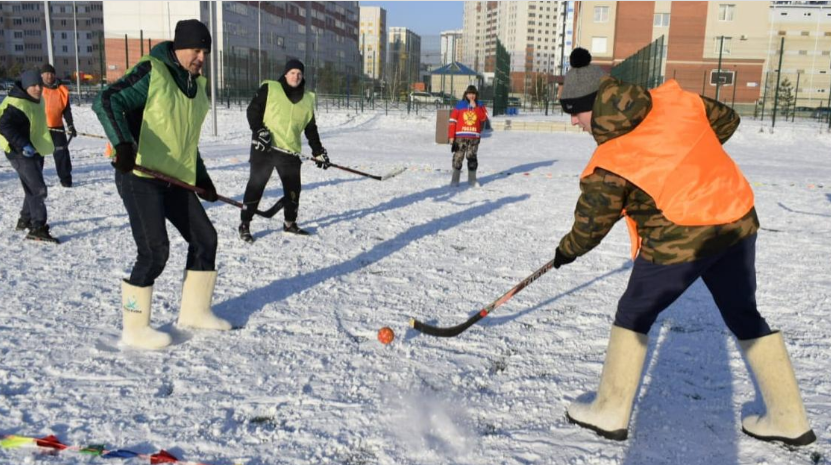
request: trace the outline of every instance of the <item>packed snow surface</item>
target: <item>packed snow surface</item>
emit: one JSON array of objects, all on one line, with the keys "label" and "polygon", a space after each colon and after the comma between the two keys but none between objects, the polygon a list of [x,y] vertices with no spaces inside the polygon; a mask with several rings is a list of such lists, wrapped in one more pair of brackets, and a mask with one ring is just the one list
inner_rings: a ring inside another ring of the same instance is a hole
[{"label": "packed snow surface", "polygon": [[[120,280],[128,276],[137,251],[101,140],[82,136],[72,142],[75,188],[60,187],[51,158],[46,163],[49,222],[60,246],[25,241],[14,229],[24,192],[8,161],[0,159],[0,307],[0,435],[43,436],[53,433],[69,445],[97,444],[149,454],[164,448],[182,459],[217,465],[246,464],[828,464],[831,453],[831,134],[817,122],[760,122],[748,117],[726,146],[753,186],[762,227],[757,242],[758,305],[770,324],[784,333],[817,443],[794,451],[742,435],[739,418],[764,409],[732,335],[728,332],[706,288],[698,281],[661,316],[650,333],[648,359],[626,442],[612,442],[567,422],[563,413],[572,400],[597,388],[613,315],[631,270],[628,236],[621,221],[598,248],[568,266],[551,271],[455,339],[433,338],[407,328],[410,317],[442,326],[459,324],[551,259],[560,238],[569,231],[579,190],[577,178],[596,145],[587,133],[494,132],[480,144],[479,188],[450,188],[450,149],[435,143],[435,115],[320,108],[316,117],[332,162],[380,175],[405,166],[406,172],[382,182],[304,163],[299,224],[313,233],[307,238],[282,233],[282,213],[270,220],[256,217],[251,227],[256,243],[247,244],[238,239],[239,209],[221,202],[204,205],[220,237],[214,311],[240,328],[225,333],[176,328],[187,244],[170,226],[171,258],[154,288],[152,325],[174,334],[174,346],[154,353],[121,346]],[[210,114],[199,148],[219,193],[241,201],[248,177],[249,132],[243,108],[231,107],[218,111],[219,136],[212,136]],[[0,463],[94,464],[112,462],[68,451],[48,456],[34,448],[0,449]],[[104,134],[89,106],[75,107],[78,131]],[[275,172],[260,208],[274,204],[283,191]],[[384,347],[375,336],[383,325],[396,331],[396,341]]]}]

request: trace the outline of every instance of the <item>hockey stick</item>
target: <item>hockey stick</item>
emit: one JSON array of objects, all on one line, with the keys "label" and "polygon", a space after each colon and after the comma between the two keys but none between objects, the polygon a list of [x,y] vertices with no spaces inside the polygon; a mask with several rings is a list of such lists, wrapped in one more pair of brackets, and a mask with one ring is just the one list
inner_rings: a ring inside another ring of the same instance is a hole
[{"label": "hockey stick", "polygon": [[[77,132],[77,135],[87,137],[101,139],[107,139],[107,137],[105,136],[98,135],[89,133]],[[51,128],[48,130],[55,132],[67,133],[67,131],[60,129],[55,128]]]},{"label": "hockey stick", "polygon": [[518,284],[498,299],[482,309],[463,323],[452,327],[439,327],[426,324],[411,317],[410,324],[417,331],[433,336],[440,337],[454,337],[460,334],[479,321],[484,318],[497,307],[509,300],[516,294],[554,267],[554,258]]},{"label": "hockey stick", "polygon": [[[204,194],[205,190],[196,186],[192,186],[177,179],[147,168],[137,165],[133,169],[164,181],[192,191],[198,194]],[[254,210],[255,214],[268,218],[272,218],[283,208],[284,202],[282,198],[266,211]],[[249,210],[249,208],[244,204],[229,198],[217,194],[217,199],[221,201],[235,206],[243,210]]]},{"label": "hockey stick", "polygon": [[[362,176],[371,178],[376,180],[383,181],[393,177],[404,172],[406,168],[400,168],[381,176],[367,173],[347,167],[332,163],[328,163],[329,166]],[[288,151],[274,146],[270,146],[271,150],[282,154],[294,156],[303,159],[319,163],[321,161],[314,157],[300,153]]]}]

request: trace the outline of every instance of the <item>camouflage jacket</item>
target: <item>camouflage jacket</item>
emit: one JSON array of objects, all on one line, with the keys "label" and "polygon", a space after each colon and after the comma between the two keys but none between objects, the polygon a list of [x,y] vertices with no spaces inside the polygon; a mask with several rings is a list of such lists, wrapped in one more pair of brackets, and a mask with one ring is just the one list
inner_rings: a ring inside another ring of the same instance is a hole
[{"label": "camouflage jacket", "polygon": [[[584,255],[598,245],[622,216],[623,209],[637,223],[638,233],[642,240],[640,256],[655,264],[674,264],[694,261],[699,258],[718,253],[757,232],[760,225],[754,208],[734,223],[709,226],[679,226],[669,221],[657,207],[655,201],[645,192],[622,177],[603,169],[599,169],[580,181],[581,194],[575,210],[575,222],[570,232],[559,243],[560,251],[573,258]],[[639,86],[622,82],[606,76],[602,81],[593,107],[592,122],[592,134],[598,145],[628,133],[644,120],[652,106],[651,98],[647,90]],[[740,123],[738,115],[730,108],[714,100],[702,96],[708,118],[716,135],[723,144],[730,138]]]}]

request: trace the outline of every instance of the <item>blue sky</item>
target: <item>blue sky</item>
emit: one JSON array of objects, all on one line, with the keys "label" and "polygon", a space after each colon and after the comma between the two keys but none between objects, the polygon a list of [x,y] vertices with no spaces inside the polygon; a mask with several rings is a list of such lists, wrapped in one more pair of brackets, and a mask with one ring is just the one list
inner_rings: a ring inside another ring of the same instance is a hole
[{"label": "blue sky", "polygon": [[387,27],[407,27],[422,36],[427,35],[438,35],[442,30],[462,29],[463,13],[463,1],[361,1],[360,6],[380,6],[387,11]]}]

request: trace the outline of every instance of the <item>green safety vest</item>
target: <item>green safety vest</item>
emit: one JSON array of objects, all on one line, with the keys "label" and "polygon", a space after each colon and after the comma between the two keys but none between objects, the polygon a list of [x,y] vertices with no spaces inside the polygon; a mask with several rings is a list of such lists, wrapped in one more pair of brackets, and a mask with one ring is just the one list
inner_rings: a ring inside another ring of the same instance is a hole
[{"label": "green safety vest", "polygon": [[[191,185],[195,185],[198,147],[202,125],[209,109],[209,102],[205,91],[206,85],[206,78],[202,76],[195,78],[198,88],[196,96],[192,99],[187,97],[180,89],[164,62],[149,55],[141,58],[140,62],[151,60],[152,66],[148,94],[139,136],[136,164],[173,177]],[[133,170],[134,175],[145,177],[151,176]]]},{"label": "green safety vest", "polygon": [[[45,106],[42,100],[38,103],[15,97],[6,97],[0,104],[0,118],[8,106],[12,106],[23,112],[29,120],[29,138],[32,144],[39,154],[44,155],[51,155],[54,151],[54,145],[46,123]],[[10,153],[12,149],[8,141],[0,134],[0,147],[4,152]]]},{"label": "green safety vest", "polygon": [[275,81],[264,81],[268,86],[268,95],[263,118],[264,125],[271,133],[274,145],[279,148],[297,152],[301,152],[301,134],[314,115],[315,97],[314,93],[306,91],[300,101],[294,104],[288,98],[279,82]]}]

